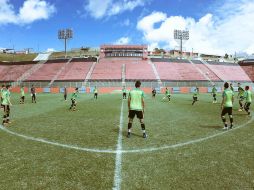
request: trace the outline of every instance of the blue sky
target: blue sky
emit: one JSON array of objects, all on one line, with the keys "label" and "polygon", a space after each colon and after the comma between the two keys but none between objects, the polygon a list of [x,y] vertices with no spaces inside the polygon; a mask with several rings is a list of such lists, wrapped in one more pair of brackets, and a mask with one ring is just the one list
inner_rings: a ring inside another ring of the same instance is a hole
[{"label": "blue sky", "polygon": [[[234,51],[243,52],[254,53],[254,41],[250,41],[246,39],[241,39],[243,35],[254,34],[254,28],[251,19],[254,19],[254,2],[250,0],[142,0],[75,0],[71,1],[57,0],[0,0],[0,48],[9,48],[14,45],[15,49],[20,50],[27,48],[32,48],[36,51],[44,51],[50,48],[57,50],[63,50],[63,42],[57,39],[57,33],[58,29],[67,28],[72,28],[74,32],[74,37],[69,43],[69,48],[78,48],[82,46],[97,47],[104,43],[109,44],[117,43],[118,44],[148,44],[151,49],[158,47],[169,49],[177,48],[178,44],[173,38],[173,28],[190,30],[191,39],[185,43],[185,49],[190,51],[193,47],[195,51],[207,53],[222,54],[226,52],[233,53]],[[238,21],[242,19],[246,20],[243,24]],[[235,25],[239,25],[242,29],[236,28]],[[246,29],[245,25],[250,25]]]}]

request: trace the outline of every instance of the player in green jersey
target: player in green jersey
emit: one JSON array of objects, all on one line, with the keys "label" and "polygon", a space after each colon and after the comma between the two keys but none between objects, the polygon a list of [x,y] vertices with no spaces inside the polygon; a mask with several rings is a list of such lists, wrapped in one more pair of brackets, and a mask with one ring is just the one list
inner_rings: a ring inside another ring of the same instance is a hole
[{"label": "player in green jersey", "polygon": [[131,90],[129,93],[128,102],[129,119],[128,126],[128,132],[127,136],[129,139],[131,135],[131,131],[133,120],[136,114],[140,122],[142,131],[143,131],[143,138],[147,138],[146,132],[145,132],[144,113],[144,109],[145,105],[144,100],[144,92],[140,89],[141,83],[140,81],[136,81],[135,86],[136,88]]},{"label": "player in green jersey", "polygon": [[171,97],[170,90],[166,87],[165,93],[165,97],[162,99],[166,99],[166,97],[169,101],[170,102],[171,101]]},{"label": "player in green jersey", "polygon": [[122,91],[123,95],[123,99],[126,99],[126,96],[127,92],[126,87],[123,87]]},{"label": "player in green jersey", "polygon": [[246,86],[245,88],[244,97],[246,100],[244,107],[244,109],[248,114],[249,116],[250,114],[250,106],[252,102],[252,93],[249,88],[249,86]]},{"label": "player in green jersey", "polygon": [[77,102],[76,98],[77,100],[78,94],[78,88],[76,88],[74,93],[72,94],[71,99],[71,105],[69,109],[70,110],[76,111]]},{"label": "player in green jersey", "polygon": [[96,86],[93,91],[94,95],[94,99],[96,99],[97,101],[98,95],[98,90]]},{"label": "player in green jersey", "polygon": [[239,103],[240,107],[238,111],[243,111],[244,107],[243,109],[244,94],[244,89],[242,88],[240,83],[238,83],[238,94],[237,98],[239,99]]},{"label": "player in green jersey", "polygon": [[230,87],[229,89],[229,84],[226,82],[224,85],[224,89],[222,97],[223,97],[223,99],[221,105],[222,112],[221,113],[221,117],[224,124],[224,128],[222,129],[226,130],[228,129],[228,127],[225,115],[227,114],[229,115],[230,123],[230,127],[229,127],[231,130],[233,127],[233,118],[232,111],[234,99],[234,94]]},{"label": "player in green jersey", "polygon": [[3,100],[3,91],[6,90],[5,85],[2,85],[1,89],[0,90],[0,108],[3,108],[2,102]]},{"label": "player in green jersey", "polygon": [[230,83],[230,88],[234,94],[234,90],[233,83]]},{"label": "player in green jersey", "polygon": [[193,96],[193,100],[192,105],[194,105],[194,103],[198,101],[199,88],[197,86],[194,90]]},{"label": "player in green jersey", "polygon": [[7,85],[5,90],[2,93],[3,100],[2,103],[4,110],[4,112],[2,124],[5,125],[9,124],[10,122],[10,106],[12,105],[10,99],[10,91],[9,91],[11,86],[9,85]]},{"label": "player in green jersey", "polygon": [[217,103],[217,97],[216,99],[217,93],[217,87],[216,89],[215,85],[213,85],[212,92],[213,99],[213,103]]},{"label": "player in green jersey", "polygon": [[20,99],[20,104],[24,104],[25,99],[25,95],[24,86],[22,85],[20,89],[21,96]]}]

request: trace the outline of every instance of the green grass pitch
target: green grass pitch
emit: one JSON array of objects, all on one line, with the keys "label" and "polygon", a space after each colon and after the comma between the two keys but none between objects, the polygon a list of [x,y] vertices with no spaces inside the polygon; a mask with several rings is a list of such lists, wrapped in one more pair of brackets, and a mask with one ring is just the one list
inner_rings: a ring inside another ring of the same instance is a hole
[{"label": "green grass pitch", "polygon": [[[163,95],[159,95],[154,99],[147,93],[145,100],[146,106],[145,113],[145,121],[148,138],[143,140],[139,122],[135,118],[132,130],[133,134],[130,139],[126,138],[128,118],[127,109],[127,101],[124,99],[121,168],[121,189],[127,190],[146,189],[212,189],[241,189],[254,189],[254,122],[252,117],[248,117],[245,112],[237,112],[239,103],[235,102],[234,113],[235,129],[227,132],[223,132],[220,116],[220,103],[212,104],[212,96],[208,94],[199,94],[199,101],[192,107],[192,94],[174,94],[170,103],[162,100]],[[94,101],[92,95],[79,95],[77,111],[69,111],[70,101],[63,101],[63,95],[43,94],[38,94],[38,104],[32,104],[30,95],[26,95],[26,104],[19,106],[19,94],[12,94],[12,102],[11,113],[12,123],[7,128],[8,132],[0,129],[0,190],[23,189],[112,189],[114,184],[116,153],[119,131],[120,116],[122,100],[120,94],[99,95],[99,99]],[[101,151],[105,150],[110,152],[95,152],[78,150],[84,148]],[[34,139],[42,139],[46,142],[39,142]],[[56,143],[47,145],[46,141]],[[218,95],[219,103],[222,95]],[[57,144],[66,145],[66,148]],[[70,147],[80,147],[75,149]]]}]

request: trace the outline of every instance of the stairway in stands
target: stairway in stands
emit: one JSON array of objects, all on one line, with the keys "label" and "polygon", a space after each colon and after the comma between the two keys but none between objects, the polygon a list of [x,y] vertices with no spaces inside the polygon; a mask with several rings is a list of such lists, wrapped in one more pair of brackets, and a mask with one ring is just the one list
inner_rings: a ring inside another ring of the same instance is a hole
[{"label": "stairway in stands", "polygon": [[204,76],[205,79],[211,83],[211,85],[214,85],[214,83],[209,76],[205,73],[199,68],[197,67],[195,63],[193,63],[190,59],[189,61],[199,72],[200,73]]},{"label": "stairway in stands", "polygon": [[149,59],[148,64],[150,64],[156,77],[157,81],[159,85],[159,87],[162,83],[161,79],[160,78],[159,74],[156,68],[156,67],[153,62]]},{"label": "stairway in stands", "polygon": [[99,59],[98,57],[97,62],[94,62],[91,67],[85,78],[84,83],[83,81],[82,86],[86,86],[88,81],[89,81],[93,72],[95,67],[99,60]]},{"label": "stairway in stands", "polygon": [[41,68],[47,61],[48,60],[42,60],[40,61],[31,68],[21,75],[16,81],[12,83],[12,87],[18,86],[24,81],[28,78],[35,72]]},{"label": "stairway in stands", "polygon": [[54,82],[59,76],[66,67],[72,60],[72,58],[70,58],[61,68],[57,73],[52,79],[48,85],[50,88]]}]

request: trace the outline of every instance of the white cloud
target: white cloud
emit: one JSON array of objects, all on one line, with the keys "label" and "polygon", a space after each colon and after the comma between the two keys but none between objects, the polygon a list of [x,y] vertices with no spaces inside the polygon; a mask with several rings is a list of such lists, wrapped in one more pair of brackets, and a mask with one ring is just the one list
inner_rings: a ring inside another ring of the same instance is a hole
[{"label": "white cloud", "polygon": [[104,17],[107,17],[119,14],[126,11],[131,11],[135,9],[136,7],[145,5],[145,0],[119,0],[115,1],[111,0],[102,0],[104,1],[98,0],[87,0],[85,7],[85,10],[93,17],[97,19],[100,19]]},{"label": "white cloud", "polygon": [[[154,12],[149,15],[144,17],[138,22],[137,27],[143,34],[144,39],[152,48],[157,44],[163,47],[167,47],[172,49],[179,45],[173,38],[173,33],[174,29],[182,29],[180,30],[188,29],[190,32],[190,40],[185,43],[185,47],[190,52],[192,48],[196,51],[204,53],[219,54],[224,55],[222,54],[228,53],[232,54],[235,52],[241,52],[254,53],[254,38],[250,37],[254,34],[254,1],[250,0],[227,0],[225,4],[218,9],[215,13],[208,13],[198,20],[190,17],[185,18],[181,16],[168,16],[162,12]],[[159,24],[161,25],[155,29],[155,24]],[[228,10],[229,5],[231,9]]]},{"label": "white cloud", "polygon": [[49,48],[45,51],[48,53],[52,52],[56,52],[57,51],[53,48]]},{"label": "white cloud", "polygon": [[121,37],[121,38],[117,40],[114,44],[121,45],[125,45],[130,43],[131,41],[132,40],[128,37]]},{"label": "white cloud", "polygon": [[19,8],[19,12],[17,14],[15,11],[14,7],[10,2],[9,0],[0,0],[0,25],[3,24],[17,24],[21,25],[25,24],[29,24],[35,21],[45,19],[45,20],[49,18],[54,13],[55,13],[56,9],[54,5],[52,5],[44,0],[25,0],[22,7]]}]

